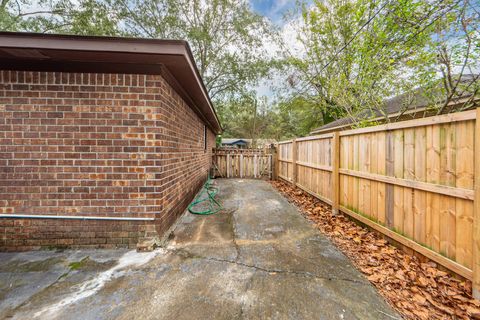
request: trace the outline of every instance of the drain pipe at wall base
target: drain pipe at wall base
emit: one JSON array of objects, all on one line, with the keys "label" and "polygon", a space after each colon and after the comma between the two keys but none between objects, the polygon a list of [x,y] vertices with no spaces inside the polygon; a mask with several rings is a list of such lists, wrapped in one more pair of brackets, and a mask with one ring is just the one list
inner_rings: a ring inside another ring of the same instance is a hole
[{"label": "drain pipe at wall base", "polygon": [[102,216],[77,216],[55,215],[38,215],[16,214],[0,214],[0,218],[8,218],[31,219],[56,219],[79,220],[107,220],[130,221],[152,221],[155,219],[152,217],[124,217]]}]

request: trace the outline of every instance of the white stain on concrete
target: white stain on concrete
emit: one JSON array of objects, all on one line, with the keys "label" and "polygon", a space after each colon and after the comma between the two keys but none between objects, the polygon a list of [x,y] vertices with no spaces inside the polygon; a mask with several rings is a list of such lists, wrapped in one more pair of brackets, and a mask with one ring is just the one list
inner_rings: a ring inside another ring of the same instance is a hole
[{"label": "white stain on concrete", "polygon": [[93,295],[99,291],[108,281],[121,276],[125,273],[125,269],[140,266],[152,260],[156,255],[165,253],[165,249],[158,249],[154,251],[141,253],[134,250],[125,253],[114,267],[102,272],[92,279],[84,282],[74,287],[75,292],[69,295],[56,303],[47,306],[38,311],[34,314],[34,318],[49,318],[56,313],[69,305]]}]

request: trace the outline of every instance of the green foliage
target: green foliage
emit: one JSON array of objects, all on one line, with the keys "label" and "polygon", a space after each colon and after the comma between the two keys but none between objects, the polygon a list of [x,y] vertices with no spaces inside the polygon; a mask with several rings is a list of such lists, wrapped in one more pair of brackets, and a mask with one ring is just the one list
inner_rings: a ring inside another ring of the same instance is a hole
[{"label": "green foliage", "polygon": [[[436,53],[436,64],[428,66],[443,77],[432,82],[429,92],[433,108],[436,108],[438,113],[461,110],[478,106],[478,101],[474,100],[480,97],[480,31],[480,0],[463,0],[454,4],[448,14],[438,20],[434,36],[427,50]],[[448,103],[465,97],[465,93],[471,94],[470,98],[460,104],[456,104],[452,109]]]},{"label": "green foliage", "polygon": [[55,32],[76,34],[79,35],[95,35],[114,36],[123,35],[119,28],[119,25],[121,17],[111,8],[109,2],[105,1],[89,0],[82,1],[78,4],[68,0],[62,0],[54,5],[54,10],[62,13],[55,26]]},{"label": "green foliage", "polygon": [[221,141],[222,137],[221,135],[217,135],[216,138],[216,142],[215,140],[216,147],[220,147],[221,145]]},{"label": "green foliage", "polygon": [[[422,33],[414,37],[412,35],[416,29],[409,26],[410,19],[414,19],[420,9],[418,0],[393,2],[366,0],[348,1],[333,0],[329,1],[315,1],[315,8],[304,8],[303,13],[305,25],[303,29],[305,33],[300,39],[307,49],[306,59],[292,61],[313,90],[316,97],[325,109],[335,117],[343,117],[348,116],[356,120],[366,111],[372,113],[374,109],[382,109],[382,100],[399,88],[406,88],[411,79],[400,77],[399,70],[407,68],[405,61],[411,61],[410,65],[417,65],[419,57],[415,53],[417,48],[424,46],[428,38]],[[415,70],[403,70],[412,74]],[[411,38],[409,42],[404,41]]]},{"label": "green foliage", "polygon": [[[423,93],[439,113],[451,111],[446,105],[467,93],[471,94],[470,99],[452,110],[474,107],[480,91],[479,77],[473,77],[468,81],[461,75],[479,73],[480,67],[479,0],[435,0],[429,1],[407,0],[315,0],[311,3],[298,6],[302,22],[296,31],[298,40],[305,50],[299,55],[291,54],[285,43],[280,43],[277,31],[265,18],[253,12],[247,0],[36,0],[0,0],[0,30],[66,33],[86,35],[125,36],[188,40],[200,73],[216,107],[227,137],[262,138],[280,139],[306,135],[314,128],[341,117],[350,117],[357,127],[372,125],[372,118],[382,116],[387,120],[384,99],[421,87],[425,88]],[[275,68],[288,75],[286,91],[280,91],[277,103],[258,98],[252,90],[260,79],[267,79]],[[277,44],[284,49],[283,59],[273,59],[264,43]]]},{"label": "green foliage", "polygon": [[[406,0],[393,1],[363,0],[348,1],[340,0],[315,0],[313,6],[303,6],[303,24],[298,33],[298,38],[305,48],[305,55],[300,57],[288,56],[288,61],[295,71],[294,86],[301,94],[317,101],[317,107],[322,109],[333,118],[350,117],[359,127],[369,123],[363,121],[379,116],[384,116],[387,122],[384,99],[421,87],[429,88],[425,93],[444,100],[448,97],[440,92],[433,93],[433,89],[438,87],[438,50],[440,37],[438,32],[453,35],[455,40],[451,43],[442,40],[442,46],[454,48],[468,32],[456,33],[449,29],[461,25],[459,18],[468,1],[428,1]],[[464,59],[466,46],[460,46],[455,52]]]},{"label": "green foliage", "polygon": [[280,102],[278,106],[278,116],[280,117],[279,122],[275,127],[275,131],[274,136],[278,139],[285,139],[295,137],[307,136],[313,129],[319,126],[319,124],[331,121],[317,102],[313,99],[301,97],[293,97],[295,98]]},{"label": "green foliage", "polygon": [[225,131],[223,136],[226,138],[231,137],[237,137],[253,139],[259,138],[267,125],[269,111],[265,100],[258,101],[258,99],[253,92],[242,95],[217,103],[217,108],[221,122]]},{"label": "green foliage", "polygon": [[[117,35],[138,37],[188,40],[200,73],[213,101],[223,100],[245,92],[260,78],[267,75],[274,61],[268,58],[264,42],[273,39],[275,31],[267,20],[252,11],[247,1],[241,0],[213,0],[209,1],[195,0],[88,0],[79,1],[67,0],[40,1],[20,0],[20,3],[9,0],[2,0],[0,7],[0,29],[11,31],[23,30],[27,31],[65,33],[85,35],[103,35],[112,36]],[[46,9],[39,10],[31,9],[38,6]]]},{"label": "green foliage", "polygon": [[0,30],[5,31],[25,31],[46,33],[48,32],[77,34],[84,35],[122,35],[118,27],[119,18],[109,6],[109,2],[98,0],[86,0],[77,2],[68,0],[49,1],[43,0],[38,1],[22,0],[18,1],[4,0],[0,6]]},{"label": "green foliage", "polygon": [[322,111],[313,100],[307,99],[300,97],[276,103],[270,103],[266,98],[262,99],[256,99],[252,93],[251,95],[243,96],[216,105],[225,131],[222,137],[229,138],[244,138],[255,139],[266,138],[279,140],[308,135],[311,130],[315,128],[324,121],[325,116]]},{"label": "green foliage", "polygon": [[15,1],[9,0],[1,0],[0,5],[0,31],[21,31],[26,30],[31,31],[35,31],[47,21],[54,13],[52,10],[48,9],[31,10],[27,11],[23,8],[29,7],[33,7],[36,2],[28,0],[19,0]]},{"label": "green foliage", "polygon": [[200,73],[203,78],[210,95],[215,101],[224,100],[244,92],[261,77],[267,75],[271,63],[262,44],[273,37],[274,33],[272,26],[262,17],[252,12],[248,3],[243,0],[213,0],[209,1],[193,0],[113,0],[116,9],[121,15],[126,30],[132,35],[153,38],[167,38],[184,39],[188,41],[192,49]]}]

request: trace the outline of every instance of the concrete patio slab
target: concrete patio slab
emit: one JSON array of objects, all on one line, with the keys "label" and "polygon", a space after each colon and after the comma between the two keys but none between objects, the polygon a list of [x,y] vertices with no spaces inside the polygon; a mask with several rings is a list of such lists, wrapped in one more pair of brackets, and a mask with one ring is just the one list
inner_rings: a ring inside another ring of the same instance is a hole
[{"label": "concrete patio slab", "polygon": [[275,319],[400,319],[399,315],[389,307],[370,284],[333,245],[299,214],[296,208],[290,204],[265,181],[231,179],[215,181],[220,189],[218,197],[225,207],[224,212],[210,216],[196,216],[186,213],[180,220],[165,247],[150,253],[139,253],[132,251],[72,251],[56,252],[50,251],[10,254],[0,254],[0,318],[11,319]]}]

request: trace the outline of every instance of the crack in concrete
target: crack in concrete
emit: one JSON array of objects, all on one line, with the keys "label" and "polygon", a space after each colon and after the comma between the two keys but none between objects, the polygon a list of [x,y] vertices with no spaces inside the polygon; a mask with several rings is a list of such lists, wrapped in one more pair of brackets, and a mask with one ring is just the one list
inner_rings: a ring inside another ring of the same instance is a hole
[{"label": "crack in concrete", "polygon": [[316,274],[306,271],[287,270],[277,269],[272,269],[264,268],[259,266],[247,264],[236,260],[223,259],[212,257],[207,257],[193,254],[188,251],[184,249],[177,249],[167,248],[166,250],[172,254],[179,255],[184,258],[189,259],[199,259],[218,262],[234,264],[244,267],[249,268],[267,273],[292,274],[307,277],[323,280],[332,281],[342,281],[354,283],[364,285],[368,285],[368,283],[354,279],[320,276]]},{"label": "crack in concrete", "polygon": [[268,273],[272,273],[291,274],[303,276],[313,278],[324,280],[333,281],[343,281],[355,283],[360,284],[365,284],[364,282],[353,279],[345,278],[328,277],[316,275],[316,274],[306,271],[287,270],[277,269],[269,269],[261,267],[255,265],[251,265],[237,261],[234,261],[226,259],[221,259],[210,257],[202,257],[204,259],[212,261],[229,263],[238,265],[249,268],[252,268],[256,270]]}]

